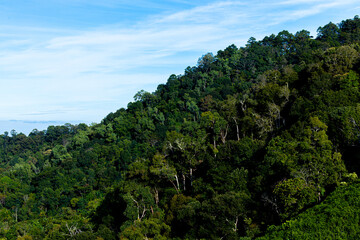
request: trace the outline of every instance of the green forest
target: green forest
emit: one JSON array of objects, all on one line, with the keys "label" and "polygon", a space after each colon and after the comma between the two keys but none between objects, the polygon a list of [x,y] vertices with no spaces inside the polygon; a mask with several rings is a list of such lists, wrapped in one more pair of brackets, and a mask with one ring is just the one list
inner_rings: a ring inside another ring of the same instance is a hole
[{"label": "green forest", "polygon": [[0,134],[0,240],[31,240],[40,239],[59,240],[72,239],[80,240],[210,239],[356,239],[360,234],[360,182],[357,176],[360,172],[360,18],[356,16],[337,24],[331,23],[318,28],[316,37],[311,36],[309,31],[301,30],[294,34],[284,31],[257,40],[251,37],[243,48],[232,45],[214,54],[208,53],[200,57],[196,66],[186,68],[183,74],[170,76],[165,84],[160,84],[154,92],[139,91],[127,106],[107,115],[99,124],[51,126],[42,131],[35,129],[27,136],[14,130]]}]

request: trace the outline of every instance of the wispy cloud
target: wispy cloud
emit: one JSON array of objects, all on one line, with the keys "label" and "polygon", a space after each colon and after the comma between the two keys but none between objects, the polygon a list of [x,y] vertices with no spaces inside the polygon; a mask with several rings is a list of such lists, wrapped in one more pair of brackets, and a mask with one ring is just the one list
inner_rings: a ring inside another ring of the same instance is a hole
[{"label": "wispy cloud", "polygon": [[[318,1],[314,0],[284,1],[276,3],[272,1],[216,1],[206,4],[193,6],[191,1],[173,0],[168,2],[176,2],[187,5],[186,9],[179,11],[169,11],[169,8],[159,14],[152,14],[127,26],[114,22],[110,25],[89,27],[84,30],[73,28],[51,28],[8,26],[0,26],[0,87],[3,91],[2,98],[9,101],[0,103],[0,119],[31,118],[31,120],[52,119],[87,119],[97,122],[109,112],[125,106],[139,89],[154,90],[157,84],[164,82],[171,73],[179,74],[189,65],[196,65],[197,58],[207,52],[214,52],[231,44],[244,45],[250,36],[260,37],[288,27],[287,23],[293,23],[297,20],[321,14],[332,9],[348,8],[357,2],[350,0]],[[108,8],[129,3],[128,1],[111,1],[104,1]],[[76,0],[71,4],[83,4],[84,0]],[[87,1],[87,4],[97,4],[99,1]],[[306,8],[300,8],[300,4],[305,4]],[[133,4],[142,4],[139,0]]]},{"label": "wispy cloud", "polygon": [[[355,0],[301,0],[297,1],[283,1],[276,3],[269,3],[268,6],[271,10],[266,14],[264,16],[269,19],[265,24],[268,26],[284,24],[288,22],[294,22],[299,20],[305,18],[313,17],[315,19],[319,19],[319,15],[328,16],[329,19],[324,19],[327,24],[330,20],[334,16],[327,12],[331,10],[338,10],[342,9],[349,10],[349,8],[358,2]],[[313,27],[315,30],[318,26],[317,27],[313,21]],[[339,13],[339,20],[342,20]],[[354,17],[350,15],[349,17]],[[341,11],[345,12],[344,10]]]},{"label": "wispy cloud", "polygon": [[329,2],[328,0],[300,0],[294,1],[289,0],[285,1],[282,1],[277,4],[282,5],[291,5],[308,4],[316,4],[320,3]]},{"label": "wispy cloud", "polygon": [[[236,15],[242,16],[246,16],[238,7],[243,7],[248,5],[248,3],[243,2],[229,1],[224,2],[217,2],[209,5],[196,7],[192,9],[179,12],[163,17],[157,16],[158,20],[154,20],[155,23],[172,23],[183,24],[187,22],[195,23],[199,24],[214,23],[225,22],[229,19],[237,18]],[[228,15],[230,12],[231,16]],[[235,15],[235,10],[237,12]]]}]

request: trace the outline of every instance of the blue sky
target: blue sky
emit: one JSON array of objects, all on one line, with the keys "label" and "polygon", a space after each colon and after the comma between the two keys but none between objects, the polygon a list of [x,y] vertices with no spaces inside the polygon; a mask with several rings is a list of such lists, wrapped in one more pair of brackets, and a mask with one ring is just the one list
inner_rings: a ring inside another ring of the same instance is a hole
[{"label": "blue sky", "polygon": [[186,67],[195,65],[199,57],[208,52],[215,53],[231,44],[243,47],[251,36],[261,40],[264,36],[284,30],[294,33],[303,29],[309,30],[315,37],[317,28],[331,22],[338,23],[342,20],[352,18],[360,12],[360,2],[356,0],[304,0],[260,1],[256,0],[232,1],[204,1],[170,0],[166,1],[142,0],[125,1],[121,0],[26,0],[0,0],[0,86],[2,98],[0,105],[0,132],[11,130],[5,122],[11,120],[26,121],[26,128],[18,124],[13,126],[17,131],[28,133],[31,128],[45,128],[48,121],[55,122],[85,123],[98,122],[109,113],[127,105],[138,90],[154,91],[157,85],[165,82],[172,73],[182,74]]}]

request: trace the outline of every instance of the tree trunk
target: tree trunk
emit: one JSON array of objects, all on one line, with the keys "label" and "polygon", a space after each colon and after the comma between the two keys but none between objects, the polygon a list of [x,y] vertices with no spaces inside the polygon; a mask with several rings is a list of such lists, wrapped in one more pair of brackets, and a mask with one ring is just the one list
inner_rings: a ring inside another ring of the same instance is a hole
[{"label": "tree trunk", "polygon": [[154,192],[155,197],[154,195],[156,204],[158,207],[159,199],[159,194],[157,189],[155,186],[155,194]]},{"label": "tree trunk", "polygon": [[178,176],[176,174],[175,177],[177,184],[177,192],[179,189],[179,183]]},{"label": "tree trunk", "polygon": [[226,142],[226,138],[228,133],[228,124],[226,127],[225,133],[222,129],[220,132],[221,139],[223,144],[227,143]]},{"label": "tree trunk", "polygon": [[185,192],[186,188],[186,181],[185,176],[186,175],[182,174],[183,182],[183,189]]},{"label": "tree trunk", "polygon": [[190,186],[192,187],[193,171],[193,170],[194,169],[190,168]]},{"label": "tree trunk", "polygon": [[233,117],[234,122],[235,122],[237,133],[237,141],[241,140],[240,139],[239,134],[239,127],[237,121],[235,117]]}]

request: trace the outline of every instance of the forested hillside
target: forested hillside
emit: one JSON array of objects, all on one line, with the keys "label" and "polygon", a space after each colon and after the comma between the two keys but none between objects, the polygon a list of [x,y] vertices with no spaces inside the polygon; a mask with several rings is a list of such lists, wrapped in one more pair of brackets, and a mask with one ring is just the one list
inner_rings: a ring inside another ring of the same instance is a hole
[{"label": "forested hillside", "polygon": [[259,240],[290,239],[358,239],[360,234],[359,221],[360,211],[360,204],[359,200],[360,196],[360,187],[359,182],[350,186],[342,186],[337,188],[325,201],[314,207],[309,209],[295,218],[287,221],[279,227],[270,227],[268,233],[265,237],[257,238]]},{"label": "forested hillside", "polygon": [[[171,75],[165,84],[159,85],[154,93],[139,91],[128,106],[106,116],[101,123],[88,126],[84,124],[75,125],[51,126],[45,131],[34,130],[27,136],[11,131],[0,135],[0,239],[95,239],[99,240],[130,239],[253,239],[259,237],[266,239],[299,239],[303,238],[350,239],[358,235],[360,214],[357,200],[359,193],[357,175],[360,169],[360,26],[360,18],[356,17],[337,24],[330,23],[318,29],[318,34],[314,39],[306,29],[293,34],[286,31],[268,36],[261,40],[250,38],[245,47],[232,45],[214,55],[209,53],[200,58],[196,67],[187,67],[182,75]],[[332,231],[335,226],[347,226],[346,230],[338,229],[340,235]],[[341,203],[338,208],[332,206]]]}]

